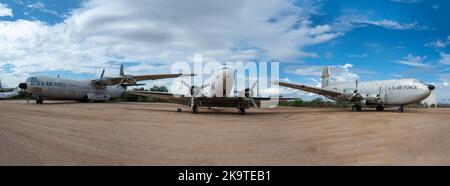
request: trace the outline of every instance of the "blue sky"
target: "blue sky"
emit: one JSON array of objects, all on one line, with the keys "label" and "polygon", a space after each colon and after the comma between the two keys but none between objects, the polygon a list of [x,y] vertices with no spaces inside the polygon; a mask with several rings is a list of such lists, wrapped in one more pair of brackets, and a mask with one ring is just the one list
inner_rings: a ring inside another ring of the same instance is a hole
[{"label": "blue sky", "polygon": [[[369,80],[403,78],[415,78],[437,85],[438,97],[450,97],[450,26],[448,22],[450,2],[433,0],[371,0],[365,1],[355,0],[311,1],[307,0],[268,2],[254,1],[230,1],[224,2],[192,1],[188,2],[170,1],[138,1],[94,0],[88,1],[70,0],[66,1],[52,0],[1,0],[0,5],[0,76],[5,84],[12,86],[30,75],[45,75],[54,76],[61,73],[65,77],[79,79],[96,78],[104,67],[110,75],[116,75],[118,64],[124,63],[131,73],[167,73],[173,61],[189,61],[195,52],[203,54],[205,60],[229,61],[235,59],[239,60],[262,61],[280,61],[280,78],[288,81],[316,86],[320,83],[321,66],[332,66],[332,74],[339,81]],[[308,96],[308,94],[290,91],[291,93]],[[166,81],[155,81],[148,84],[161,83]]]}]

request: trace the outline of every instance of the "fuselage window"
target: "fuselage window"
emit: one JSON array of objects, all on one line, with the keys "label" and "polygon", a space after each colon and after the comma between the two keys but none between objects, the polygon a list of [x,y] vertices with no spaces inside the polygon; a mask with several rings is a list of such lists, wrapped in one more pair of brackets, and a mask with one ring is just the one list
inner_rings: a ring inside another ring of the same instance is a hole
[{"label": "fuselage window", "polygon": [[29,81],[30,85],[34,86],[35,85],[37,84],[37,78],[33,77],[28,79],[30,80]]}]

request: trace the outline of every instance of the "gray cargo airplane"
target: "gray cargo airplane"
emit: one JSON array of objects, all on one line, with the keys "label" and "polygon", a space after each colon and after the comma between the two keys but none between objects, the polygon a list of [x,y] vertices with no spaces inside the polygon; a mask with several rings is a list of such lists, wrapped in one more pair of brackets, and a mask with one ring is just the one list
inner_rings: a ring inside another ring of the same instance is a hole
[{"label": "gray cargo airplane", "polygon": [[166,74],[144,75],[135,76],[133,75],[125,75],[123,69],[123,65],[121,65],[119,77],[103,77],[105,71],[104,69],[99,79],[81,81],[59,78],[39,76],[40,77],[29,77],[25,83],[20,83],[19,88],[23,89],[27,94],[36,99],[36,104],[43,104],[43,100],[74,100],[83,102],[87,102],[91,101],[95,102],[106,101],[112,98],[121,96],[128,86],[132,86],[145,85],[143,84],[137,84],[137,81],[171,78],[182,76],[182,74]]},{"label": "gray cargo airplane", "polygon": [[8,92],[0,92],[0,99],[8,99],[19,95],[19,88],[17,87],[18,88],[14,88],[12,91]]},{"label": "gray cargo airplane", "polygon": [[[232,88],[234,84],[234,71],[225,66],[221,66],[207,81],[207,83],[201,86],[191,86],[183,81],[182,84],[190,89],[189,95],[167,93],[167,92],[137,91],[129,91],[126,93],[154,98],[171,100],[179,104],[187,105],[191,107],[192,113],[198,113],[199,107],[228,107],[237,108],[240,114],[245,114],[245,110],[250,108],[252,106],[256,108],[261,105],[261,100],[270,100],[270,98],[253,97],[254,93],[253,90],[256,85],[256,81],[251,88],[246,88],[242,91],[237,91],[238,95],[236,96],[232,95]],[[177,108],[177,112],[181,112],[181,108]],[[284,98],[277,98],[280,99]]]},{"label": "gray cargo airplane", "polygon": [[352,111],[361,111],[361,106],[366,106],[375,105],[377,111],[383,111],[385,106],[400,106],[397,112],[403,112],[403,106],[408,104],[420,102],[429,96],[431,92],[435,87],[415,79],[407,79],[383,80],[363,82],[358,84],[358,80],[353,83],[336,83],[330,82],[329,67],[324,67],[322,75],[322,87],[320,88],[312,87],[300,84],[295,84],[283,82],[277,82],[282,86],[309,92],[321,95],[333,100],[340,101],[348,101],[353,102]]},{"label": "gray cargo airplane", "polygon": [[17,87],[13,89],[9,88],[5,88],[5,90],[2,86],[1,79],[0,81],[0,99],[8,99],[19,95],[19,88]]}]

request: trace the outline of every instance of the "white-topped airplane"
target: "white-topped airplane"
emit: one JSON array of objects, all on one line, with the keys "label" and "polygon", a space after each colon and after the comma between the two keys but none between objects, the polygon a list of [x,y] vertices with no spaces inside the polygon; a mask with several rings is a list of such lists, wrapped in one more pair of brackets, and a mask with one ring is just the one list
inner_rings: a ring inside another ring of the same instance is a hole
[{"label": "white-topped airplane", "polygon": [[324,67],[322,75],[322,87],[320,88],[307,86],[302,84],[294,84],[285,82],[274,82],[275,84],[279,83],[279,85],[321,95],[333,100],[340,101],[348,101],[353,102],[352,111],[361,111],[361,106],[366,106],[375,105],[377,111],[383,111],[385,106],[399,106],[398,112],[403,112],[403,106],[408,104],[420,102],[428,97],[435,88],[435,86],[427,84],[415,79],[407,79],[385,80],[362,82],[358,84],[358,80],[354,83],[336,83],[330,81],[329,67]]},{"label": "white-topped airplane", "polygon": [[[237,91],[237,95],[234,95],[234,91],[232,94],[232,90],[234,83],[234,71],[226,66],[222,66],[208,79],[206,84],[199,86],[191,86],[183,81],[182,84],[190,89],[190,93],[186,95],[182,94],[175,94],[164,92],[140,91],[128,91],[127,93],[161,99],[171,100],[179,104],[187,105],[191,107],[192,113],[198,113],[199,107],[228,107],[237,108],[240,114],[244,114],[246,109],[248,109],[252,106],[257,108],[261,105],[261,101],[266,100],[270,100],[271,98],[254,97],[253,89],[255,88],[257,82],[254,83],[251,88],[246,88],[240,91]],[[181,112],[180,107],[176,111]]]},{"label": "white-topped airplane", "polygon": [[119,77],[103,77],[105,71],[104,69],[99,79],[79,81],[80,80],[73,80],[60,78],[39,76],[40,77],[29,77],[25,83],[20,83],[19,88],[23,89],[27,94],[36,99],[36,104],[43,104],[43,100],[74,100],[84,102],[92,101],[96,102],[109,100],[113,98],[121,96],[128,86],[133,86],[144,85],[142,84],[137,84],[138,81],[150,80],[179,77],[185,75],[181,74],[166,74],[144,75],[125,75],[123,69],[123,65],[121,65]]}]

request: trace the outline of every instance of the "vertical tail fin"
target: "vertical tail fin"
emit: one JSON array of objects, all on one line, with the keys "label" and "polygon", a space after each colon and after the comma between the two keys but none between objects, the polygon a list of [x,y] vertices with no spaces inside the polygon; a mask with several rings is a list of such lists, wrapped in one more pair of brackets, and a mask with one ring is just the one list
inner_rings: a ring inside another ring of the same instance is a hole
[{"label": "vertical tail fin", "polygon": [[325,66],[323,67],[322,78],[322,82],[321,87],[323,88],[328,86],[329,85],[330,73],[329,67]]},{"label": "vertical tail fin", "polygon": [[124,71],[123,64],[121,64],[120,72],[120,76],[124,77],[125,75],[124,76]]}]

